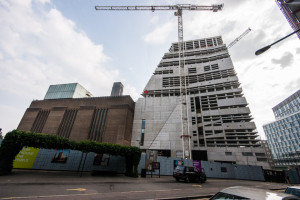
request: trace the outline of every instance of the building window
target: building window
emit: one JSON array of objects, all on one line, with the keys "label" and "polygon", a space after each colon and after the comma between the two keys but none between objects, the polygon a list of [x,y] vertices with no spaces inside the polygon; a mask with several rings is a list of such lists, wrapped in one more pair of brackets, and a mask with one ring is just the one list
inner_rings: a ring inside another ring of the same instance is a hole
[{"label": "building window", "polygon": [[266,156],[265,153],[255,153],[256,156],[265,157]]},{"label": "building window", "polygon": [[242,152],[242,155],[245,156],[253,156],[253,153],[251,152]]},{"label": "building window", "polygon": [[196,68],[188,68],[188,73],[190,74],[197,73],[197,72]]},{"label": "building window", "polygon": [[225,167],[221,167],[221,172],[226,173],[227,172],[227,168]]},{"label": "building window", "polygon": [[141,135],[140,142],[140,146],[143,146],[144,145],[144,141],[145,127],[145,119],[142,119]]},{"label": "building window", "polygon": [[257,158],[257,161],[262,162],[267,162],[267,158]]},{"label": "building window", "polygon": [[225,152],[225,155],[228,156],[232,156],[232,152]]},{"label": "building window", "polygon": [[197,141],[193,141],[193,145],[194,147],[198,147],[198,142]]},{"label": "building window", "polygon": [[214,70],[218,70],[219,69],[218,64],[213,64],[212,66],[211,64],[211,69]]},{"label": "building window", "polygon": [[210,66],[204,66],[204,71],[210,71]]}]

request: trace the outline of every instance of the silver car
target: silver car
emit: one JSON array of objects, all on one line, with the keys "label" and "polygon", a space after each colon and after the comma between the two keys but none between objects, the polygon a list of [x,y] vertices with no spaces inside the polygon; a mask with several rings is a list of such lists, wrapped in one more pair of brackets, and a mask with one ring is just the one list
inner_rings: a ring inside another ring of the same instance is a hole
[{"label": "silver car", "polygon": [[234,200],[238,199],[247,200],[300,200],[300,198],[290,194],[282,193],[264,189],[254,188],[245,187],[239,186],[234,186],[236,187],[232,187],[226,188],[217,193],[212,197],[211,196],[210,200]]},{"label": "silver car", "polygon": [[286,188],[285,193],[295,195],[295,196],[300,197],[300,186],[290,186]]}]

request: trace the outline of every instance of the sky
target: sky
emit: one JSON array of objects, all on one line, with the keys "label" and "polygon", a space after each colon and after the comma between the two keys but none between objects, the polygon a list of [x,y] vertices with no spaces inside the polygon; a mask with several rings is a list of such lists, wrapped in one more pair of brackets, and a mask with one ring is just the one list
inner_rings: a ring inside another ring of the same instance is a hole
[{"label": "sky", "polygon": [[43,100],[49,85],[78,82],[95,96],[109,96],[113,83],[121,81],[124,85],[124,94],[129,95],[136,101],[139,97],[162,57],[168,50],[172,42],[177,42],[177,19],[172,11],[125,11],[96,11],[94,6],[119,5],[163,5],[186,4],[208,5],[215,4],[224,4],[223,10],[219,12],[203,11],[183,11],[184,40],[190,40],[218,36],[222,36],[223,40],[227,45],[240,35],[249,27],[253,30],[228,50],[231,57],[245,96],[247,100],[259,134],[265,140],[262,125],[274,121],[273,107],[295,92],[300,88],[300,42],[296,34],[275,45],[271,49],[259,56],[254,55],[255,51],[285,36],[293,31],[274,0],[251,0],[247,1],[225,0],[213,0],[209,1],[193,0],[88,0],[0,0],[0,69],[1,73],[0,84],[0,126],[4,135],[11,130],[16,129],[24,113],[34,99]]}]

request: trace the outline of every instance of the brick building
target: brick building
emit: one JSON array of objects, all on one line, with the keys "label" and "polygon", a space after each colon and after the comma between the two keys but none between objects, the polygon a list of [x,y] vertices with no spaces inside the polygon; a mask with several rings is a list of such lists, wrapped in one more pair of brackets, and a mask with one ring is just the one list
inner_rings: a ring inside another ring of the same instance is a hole
[{"label": "brick building", "polygon": [[34,100],[26,111],[17,129],[20,130],[61,136],[76,141],[86,140],[110,143],[124,145],[130,145],[134,110],[135,103],[130,96],[109,96],[107,97],[68,98],[47,99],[41,100]]}]

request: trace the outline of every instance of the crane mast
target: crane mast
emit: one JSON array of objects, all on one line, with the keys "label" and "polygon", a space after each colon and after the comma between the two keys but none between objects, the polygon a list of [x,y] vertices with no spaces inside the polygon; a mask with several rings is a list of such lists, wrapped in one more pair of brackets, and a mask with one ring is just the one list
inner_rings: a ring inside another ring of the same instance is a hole
[{"label": "crane mast", "polygon": [[191,150],[190,141],[191,137],[189,127],[189,116],[188,109],[189,111],[188,103],[187,88],[187,84],[184,55],[185,50],[183,41],[183,25],[182,12],[183,10],[196,11],[204,10],[205,11],[211,11],[216,12],[222,10],[224,4],[216,4],[209,6],[205,6],[186,4],[178,4],[176,5],[140,6],[95,6],[96,11],[97,10],[124,11],[158,11],[175,10],[175,14],[178,18],[178,45],[179,53],[178,51],[179,59],[179,66],[180,88],[180,92],[181,114],[181,129],[182,149],[182,157],[184,158],[191,159]]}]

